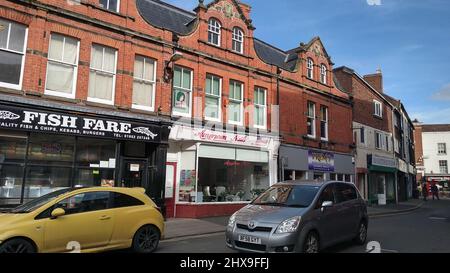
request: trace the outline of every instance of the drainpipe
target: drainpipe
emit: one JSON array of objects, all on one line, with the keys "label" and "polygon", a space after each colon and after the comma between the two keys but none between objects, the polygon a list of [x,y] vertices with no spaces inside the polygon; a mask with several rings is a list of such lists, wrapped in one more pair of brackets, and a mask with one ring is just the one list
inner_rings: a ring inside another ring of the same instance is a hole
[{"label": "drainpipe", "polygon": [[[276,102],[278,106],[278,112],[279,110],[278,117],[279,121],[281,117],[280,97],[280,80],[281,70],[277,65],[276,70],[277,77],[276,80]],[[278,177],[277,181],[284,181],[284,158],[281,156],[279,150],[278,153],[278,164],[279,168]],[[281,146],[281,137],[280,133],[281,129],[280,126],[280,122],[278,121],[279,126],[278,127],[278,131],[279,129],[278,135],[280,142],[280,148]]]}]

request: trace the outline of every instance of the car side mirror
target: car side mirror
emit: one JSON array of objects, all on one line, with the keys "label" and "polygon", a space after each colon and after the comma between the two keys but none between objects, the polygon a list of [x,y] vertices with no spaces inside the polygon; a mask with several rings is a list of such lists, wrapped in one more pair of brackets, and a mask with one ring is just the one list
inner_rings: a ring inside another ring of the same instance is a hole
[{"label": "car side mirror", "polygon": [[333,206],[333,202],[331,201],[324,201],[321,206],[321,210],[323,213],[325,209],[329,207],[332,207]]},{"label": "car side mirror", "polygon": [[57,208],[53,210],[51,214],[51,219],[57,219],[57,218],[65,215],[65,210],[61,208]]}]

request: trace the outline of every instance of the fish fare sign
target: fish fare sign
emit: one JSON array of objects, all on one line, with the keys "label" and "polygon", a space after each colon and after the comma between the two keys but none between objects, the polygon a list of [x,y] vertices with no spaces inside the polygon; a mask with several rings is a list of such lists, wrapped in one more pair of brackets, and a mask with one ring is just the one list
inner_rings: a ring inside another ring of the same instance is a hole
[{"label": "fish fare sign", "polygon": [[145,141],[154,142],[160,141],[160,126],[145,125],[137,123],[83,116],[33,110],[15,107],[0,106],[0,128],[21,130],[42,132],[57,133],[84,136]]}]

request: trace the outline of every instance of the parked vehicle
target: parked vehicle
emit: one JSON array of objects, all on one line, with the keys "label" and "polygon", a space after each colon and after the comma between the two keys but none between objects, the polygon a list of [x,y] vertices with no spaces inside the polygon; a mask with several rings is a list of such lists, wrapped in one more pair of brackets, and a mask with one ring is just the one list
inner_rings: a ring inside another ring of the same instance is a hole
[{"label": "parked vehicle", "polygon": [[230,217],[226,233],[226,245],[234,250],[253,252],[298,252],[315,253],[325,248],[340,242],[353,239],[357,244],[364,244],[367,238],[368,222],[367,207],[359,192],[353,184],[349,183],[329,181],[325,182],[301,181],[291,181],[276,184],[263,193],[250,204],[240,210]]},{"label": "parked vehicle", "polygon": [[22,205],[8,212],[0,214],[0,253],[24,253],[45,252],[49,253],[74,251],[87,252],[98,252],[107,250],[132,248],[137,253],[150,253],[156,250],[158,244],[164,233],[164,219],[154,202],[145,193],[145,189],[139,188],[122,188],[96,187],[94,188],[71,188],[59,190],[48,194]]}]

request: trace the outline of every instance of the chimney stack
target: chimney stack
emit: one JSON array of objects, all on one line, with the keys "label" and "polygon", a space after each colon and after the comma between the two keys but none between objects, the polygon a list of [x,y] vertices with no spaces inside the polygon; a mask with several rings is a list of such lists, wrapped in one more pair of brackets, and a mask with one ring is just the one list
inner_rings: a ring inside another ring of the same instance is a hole
[{"label": "chimney stack", "polygon": [[381,93],[383,93],[383,78],[381,68],[378,68],[375,74],[371,74],[363,76],[364,80],[368,82],[374,89]]}]

